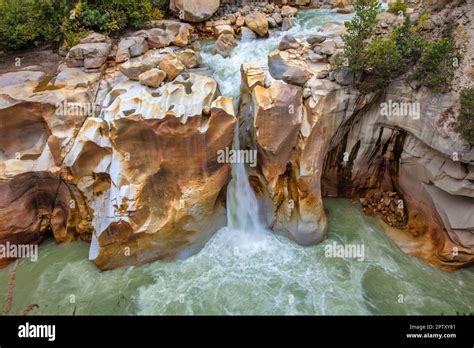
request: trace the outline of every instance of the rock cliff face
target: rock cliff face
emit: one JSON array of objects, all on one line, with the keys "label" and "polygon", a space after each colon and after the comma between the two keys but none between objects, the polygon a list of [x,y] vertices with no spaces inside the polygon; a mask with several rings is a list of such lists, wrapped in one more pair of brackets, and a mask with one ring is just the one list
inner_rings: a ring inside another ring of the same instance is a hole
[{"label": "rock cliff face", "polygon": [[[291,84],[284,85],[279,81],[275,82],[268,88],[263,87],[262,72],[252,66],[243,71],[244,79],[241,112],[245,144],[258,150],[260,163],[252,178],[252,183],[260,197],[261,210],[268,225],[277,231],[282,231],[302,244],[318,242],[325,237],[326,219],[322,201],[322,196],[360,198],[367,212],[382,214],[383,219],[388,225],[401,229],[400,233],[391,235],[403,250],[416,255],[444,269],[451,270],[474,263],[473,239],[474,231],[470,212],[474,207],[474,187],[472,182],[474,153],[471,147],[446,125],[449,116],[457,106],[458,97],[456,93],[434,94],[424,88],[416,89],[401,81],[394,82],[385,92],[364,95],[349,86],[350,82],[346,76],[323,73],[324,62],[331,59],[331,52],[320,50],[329,41],[337,41],[337,37],[327,37],[327,31],[320,40],[309,36],[306,42],[283,39],[295,45],[281,44],[280,48],[269,56],[270,72],[276,80],[284,80]],[[417,107],[408,114],[384,113],[383,109],[396,104]],[[306,48],[315,42],[321,52],[315,60]],[[300,70],[305,79],[295,79],[291,69]]]},{"label": "rock cliff face", "polygon": [[[455,106],[457,99],[452,95],[435,95],[424,89],[416,91],[400,81],[394,84],[363,112],[356,115],[339,127],[331,142],[324,166],[323,185],[325,195],[332,196],[363,197],[373,198],[375,192],[399,192],[402,198],[397,202],[403,212],[400,216],[407,214],[407,223],[402,229],[410,240],[400,244],[401,248],[417,255],[445,269],[453,269],[474,262],[473,243],[473,221],[470,213],[474,208],[474,188],[472,178],[474,168],[472,164],[474,156],[471,148],[459,140],[453,140],[439,127],[443,114]],[[420,105],[419,117],[410,115],[387,117],[382,115],[380,106],[386,103],[400,103],[408,101]],[[419,244],[425,245],[418,249]]]},{"label": "rock cliff face", "polygon": [[[152,42],[161,35],[167,39],[165,46],[182,41],[182,48],[174,47],[161,52],[129,50],[128,61],[116,66],[113,54],[97,65],[97,69],[60,65],[54,76],[28,69],[0,76],[0,222],[0,243],[37,244],[49,233],[59,242],[68,242],[78,239],[91,241],[90,259],[100,268],[106,269],[164,259],[184,258],[198,251],[215,231],[226,223],[225,194],[231,171],[230,163],[218,163],[218,151],[232,147],[236,120],[232,99],[219,96],[216,81],[200,68],[200,54],[190,49],[191,41],[183,40],[182,24],[167,21],[134,36]],[[70,51],[88,50],[87,41]],[[96,61],[93,50],[89,59]],[[96,55],[103,58],[101,50]],[[155,72],[158,80],[152,79]]]}]

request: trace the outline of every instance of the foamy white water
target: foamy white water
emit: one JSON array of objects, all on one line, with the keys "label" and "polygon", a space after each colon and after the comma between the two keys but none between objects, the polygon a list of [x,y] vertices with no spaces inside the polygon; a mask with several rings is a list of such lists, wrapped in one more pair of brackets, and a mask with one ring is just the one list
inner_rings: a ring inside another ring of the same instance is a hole
[{"label": "foamy white water", "polygon": [[[203,63],[207,65],[213,72],[213,76],[218,82],[222,95],[237,98],[239,97],[241,76],[240,70],[241,64],[254,62],[259,64],[266,71],[268,71],[268,55],[277,48],[283,36],[287,34],[295,35],[295,37],[318,33],[322,34],[325,32],[317,32],[326,23],[331,23],[342,24],[346,21],[352,19],[353,14],[345,15],[337,14],[335,10],[309,10],[305,11],[300,11],[294,21],[294,25],[289,31],[283,32],[279,31],[274,33],[268,38],[259,38],[255,40],[246,42],[238,42],[238,46],[234,48],[229,57],[225,58],[219,55],[211,55],[211,50],[215,42],[208,42],[203,45]],[[267,73],[267,79],[271,82],[271,77]]]}]

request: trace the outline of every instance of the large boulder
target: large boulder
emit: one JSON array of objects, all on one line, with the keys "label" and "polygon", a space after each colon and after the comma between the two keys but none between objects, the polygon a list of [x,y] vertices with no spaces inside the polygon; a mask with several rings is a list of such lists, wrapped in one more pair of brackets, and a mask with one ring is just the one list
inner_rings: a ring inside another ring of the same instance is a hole
[{"label": "large boulder", "polygon": [[233,35],[225,33],[226,34],[221,34],[216,42],[214,47],[212,51],[213,54],[218,54],[224,57],[224,58],[230,56],[230,54],[232,50],[237,44]]},{"label": "large boulder", "polygon": [[258,36],[264,36],[268,34],[268,31],[269,27],[267,19],[265,15],[259,12],[256,11],[249,14],[245,17],[245,23],[249,29],[250,29],[255,32]]},{"label": "large boulder", "polygon": [[[255,148],[259,154],[259,166],[251,174],[251,182],[256,192],[262,217],[266,225],[271,226],[274,231],[284,234],[301,244],[307,245],[321,242],[327,235],[327,222],[319,187],[315,184],[317,177],[317,161],[308,157],[315,151],[308,139],[308,125],[304,117],[302,88],[277,81],[267,88],[264,85],[265,74],[262,69],[251,66],[243,66],[242,71],[243,77],[241,103],[240,107],[242,120],[241,132],[245,146]],[[246,131],[251,134],[250,139],[245,135]]]},{"label": "large boulder", "polygon": [[106,62],[112,47],[111,40],[101,34],[93,33],[85,38],[77,45],[70,49],[66,57],[66,64],[70,67],[83,67],[86,69],[97,69],[102,67]]},{"label": "large boulder", "polygon": [[202,22],[210,18],[218,9],[220,5],[220,0],[195,0],[191,1],[187,0],[170,0],[170,10],[177,14],[181,20],[192,22]]},{"label": "large boulder", "polygon": [[278,80],[282,80],[290,84],[302,86],[310,79],[312,75],[312,71],[310,69],[303,61],[290,59],[289,54],[285,51],[280,51],[278,50],[269,55],[268,60],[269,71],[273,78]]}]

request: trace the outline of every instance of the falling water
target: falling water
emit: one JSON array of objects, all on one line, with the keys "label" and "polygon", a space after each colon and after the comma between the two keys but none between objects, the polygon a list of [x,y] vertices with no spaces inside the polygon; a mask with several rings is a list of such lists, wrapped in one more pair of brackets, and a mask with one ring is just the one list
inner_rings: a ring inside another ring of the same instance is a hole
[{"label": "falling water", "polygon": [[[249,183],[248,177],[246,172],[245,163],[232,163],[232,179],[229,185],[227,197],[228,227],[232,229],[242,231],[240,232],[259,233],[257,232],[265,229],[259,220],[257,201],[255,194]],[[240,150],[238,130],[239,131],[238,123],[237,121],[234,139],[234,149]]]}]

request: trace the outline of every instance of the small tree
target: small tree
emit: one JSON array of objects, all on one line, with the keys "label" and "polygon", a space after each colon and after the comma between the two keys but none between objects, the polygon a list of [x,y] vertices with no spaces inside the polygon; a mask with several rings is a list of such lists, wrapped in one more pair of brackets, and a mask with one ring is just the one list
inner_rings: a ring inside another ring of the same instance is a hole
[{"label": "small tree", "polygon": [[426,41],[423,53],[417,63],[417,66],[413,76],[420,81],[421,84],[436,92],[446,92],[449,88],[461,61],[463,56],[461,51],[458,51],[451,26],[448,26],[444,37],[433,42]]},{"label": "small tree", "polygon": [[347,33],[344,37],[344,48],[343,57],[346,61],[350,72],[357,75],[362,72],[366,64],[365,58],[368,44],[373,35],[377,20],[376,18],[381,8],[378,0],[357,0],[354,4],[355,15],[352,21],[344,23],[347,29]]}]

